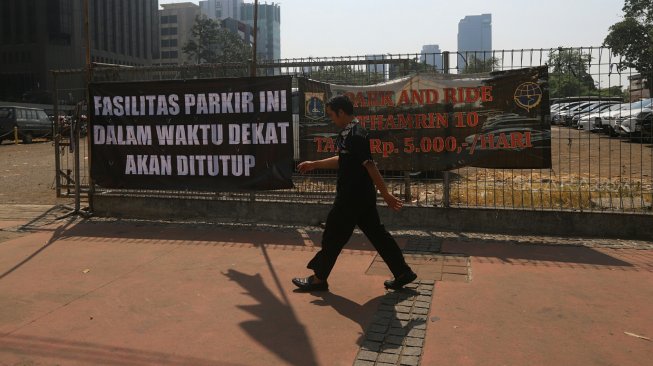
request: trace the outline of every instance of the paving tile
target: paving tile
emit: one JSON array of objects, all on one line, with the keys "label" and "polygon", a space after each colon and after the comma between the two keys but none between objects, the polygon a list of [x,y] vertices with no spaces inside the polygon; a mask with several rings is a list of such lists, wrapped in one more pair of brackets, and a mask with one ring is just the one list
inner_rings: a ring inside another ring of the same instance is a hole
[{"label": "paving tile", "polygon": [[404,343],[404,337],[398,336],[394,336],[390,335],[385,338],[386,343],[392,344],[401,345]]},{"label": "paving tile", "polygon": [[368,339],[366,340],[382,342],[386,336],[385,333],[369,332],[367,332],[365,336]]},{"label": "paving tile", "polygon": [[411,319],[411,318],[410,314],[406,313],[397,313],[396,316],[397,319],[403,320],[407,320]]},{"label": "paving tile", "polygon": [[381,342],[373,342],[375,341],[365,340],[361,345],[361,349],[364,350],[376,352],[380,351],[382,344]]},{"label": "paving tile", "polygon": [[394,309],[399,313],[408,313],[411,311],[411,307],[410,306],[406,306],[399,305],[394,307]]},{"label": "paving tile", "polygon": [[379,355],[379,353],[371,351],[365,350],[360,350],[357,356],[358,361],[359,360],[360,360],[376,361]]},{"label": "paving tile", "polygon": [[404,336],[408,333],[407,332],[405,329],[401,328],[390,328],[388,334],[398,336]]},{"label": "paving tile", "polygon": [[372,332],[383,333],[388,329],[388,325],[383,325],[373,324],[369,326],[368,331]]},{"label": "paving tile", "polygon": [[405,339],[405,344],[406,346],[417,347],[422,347],[424,342],[423,338],[407,337]]},{"label": "paving tile", "polygon": [[392,364],[395,364],[399,359],[399,355],[396,354],[382,353],[378,356],[377,362],[384,362]]},{"label": "paving tile", "polygon": [[419,295],[421,296],[417,296],[416,301],[423,302],[429,302],[431,301],[431,297],[429,296]]},{"label": "paving tile", "polygon": [[371,361],[363,360],[356,360],[353,365],[354,366],[375,366],[375,362]]},{"label": "paving tile", "polygon": [[415,307],[412,312],[415,314],[423,315],[427,315],[429,310],[430,309],[426,308]]},{"label": "paving tile", "polygon": [[419,364],[419,357],[413,356],[404,356],[406,357],[401,357],[400,364],[401,365],[414,366],[418,366]]},{"label": "paving tile", "polygon": [[424,338],[425,336],[425,330],[417,329],[411,329],[408,333],[407,335],[411,337]]},{"label": "paving tile", "polygon": [[400,355],[398,354],[402,353],[403,347],[396,345],[387,345],[383,347],[382,347],[380,351],[380,353],[384,353],[395,354]]},{"label": "paving tile", "polygon": [[410,356],[417,356],[421,355],[422,351],[422,347],[403,347],[401,354],[403,355]]}]

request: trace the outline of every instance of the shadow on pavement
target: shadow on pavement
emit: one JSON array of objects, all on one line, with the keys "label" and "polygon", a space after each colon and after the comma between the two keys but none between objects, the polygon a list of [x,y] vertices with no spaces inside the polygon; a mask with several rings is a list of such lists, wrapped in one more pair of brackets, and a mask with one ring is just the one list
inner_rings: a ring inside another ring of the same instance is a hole
[{"label": "shadow on pavement", "polygon": [[[89,221],[79,223],[64,232],[61,239],[72,240],[82,240],[86,238],[101,238],[103,242],[112,242],[129,243],[133,241],[139,244],[148,243],[146,244],[223,245],[232,243],[237,246],[254,246],[276,244],[289,247],[302,247],[310,249],[320,246],[322,232],[318,231],[307,233],[303,229],[282,228],[269,228],[246,225],[232,226],[214,225],[202,223],[174,223],[170,224],[150,222],[131,222],[127,221],[105,222],[96,222]],[[347,250],[374,251],[373,247],[362,234],[355,233],[346,247]]]},{"label": "shadow on pavement", "polygon": [[383,296],[379,296],[371,299],[363,304],[359,304],[351,300],[328,291],[326,292],[315,292],[310,294],[318,298],[310,302],[318,306],[330,306],[340,314],[345,317],[359,324],[361,328],[361,336],[358,341],[358,345],[361,345],[364,338],[364,333],[366,325],[369,321],[370,315],[375,312],[379,305]]},{"label": "shadow on pavement", "polygon": [[292,365],[303,366],[317,365],[316,355],[310,342],[305,328],[299,321],[290,305],[279,300],[268,288],[264,283],[260,274],[250,275],[231,269],[224,275],[229,279],[238,283],[253,298],[259,303],[255,305],[237,305],[242,309],[255,316],[258,320],[252,320],[239,323],[243,330],[258,342],[279,357]]},{"label": "shadow on pavement", "polygon": [[64,235],[68,231],[70,226],[72,226],[75,220],[74,218],[69,218],[67,222],[63,225],[56,228],[53,233],[49,240],[40,248],[23,260],[11,268],[0,275],[0,280],[1,280],[15,271],[27,263],[42,252],[49,247]]},{"label": "shadow on pavement", "polygon": [[599,249],[580,246],[523,244],[477,240],[470,242],[461,242],[453,240],[445,240],[443,247],[443,253],[458,253],[476,257],[479,262],[498,263],[509,265],[527,265],[548,267],[587,268],[620,267],[624,269],[636,269],[634,264],[618,257],[619,249]]}]

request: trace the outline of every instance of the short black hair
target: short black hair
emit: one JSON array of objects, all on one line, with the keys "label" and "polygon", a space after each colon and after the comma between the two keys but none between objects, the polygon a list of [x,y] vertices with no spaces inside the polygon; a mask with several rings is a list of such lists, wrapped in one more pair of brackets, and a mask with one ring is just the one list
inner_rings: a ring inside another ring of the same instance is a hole
[{"label": "short black hair", "polygon": [[354,111],[353,108],[353,104],[349,98],[345,95],[339,95],[331,97],[326,103],[326,106],[336,113],[341,109],[345,114],[349,115],[353,115]]}]

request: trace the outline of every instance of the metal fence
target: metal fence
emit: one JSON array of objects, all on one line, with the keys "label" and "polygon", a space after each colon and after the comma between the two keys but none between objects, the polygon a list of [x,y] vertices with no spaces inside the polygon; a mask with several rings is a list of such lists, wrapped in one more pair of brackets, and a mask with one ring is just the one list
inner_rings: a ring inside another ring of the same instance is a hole
[{"label": "metal fence", "polygon": [[[537,210],[568,210],[602,212],[653,213],[653,147],[650,140],[629,134],[611,135],[564,125],[552,125],[552,168],[544,170],[517,170],[474,168],[468,167],[447,172],[383,172],[390,189],[410,205],[425,207],[466,207]],[[508,50],[469,53],[409,54],[292,59],[259,62],[256,68],[257,75],[289,75],[306,77],[327,82],[352,85],[368,85],[401,77],[417,72],[458,73],[513,69],[549,65],[551,98],[607,101],[638,99],[629,85],[632,79],[637,79],[635,70],[621,69],[622,60],[607,48],[589,47],[587,48]],[[294,176],[295,189],[267,192],[198,192],[114,190],[108,191],[92,186],[89,175],[87,138],[83,136],[75,138],[75,131],[66,135],[58,134],[55,140],[55,149],[58,155],[56,186],[58,195],[97,193],[126,196],[187,197],[216,200],[270,200],[316,202],[332,201],[335,191],[335,176],[332,170]],[[159,66],[138,68],[98,65],[92,69],[91,81],[141,81],[250,76],[250,64]],[[82,101],[85,94],[83,70],[54,71],[57,100]],[[635,107],[622,115],[645,111],[643,106]],[[75,150],[81,154],[77,160],[74,156]]]}]

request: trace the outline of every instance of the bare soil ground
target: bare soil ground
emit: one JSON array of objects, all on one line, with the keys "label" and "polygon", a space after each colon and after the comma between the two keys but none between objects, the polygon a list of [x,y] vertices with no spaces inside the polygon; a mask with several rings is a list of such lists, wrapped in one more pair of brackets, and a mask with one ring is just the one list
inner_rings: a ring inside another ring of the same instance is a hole
[{"label": "bare soil ground", "polygon": [[57,199],[55,189],[55,161],[54,146],[52,141],[36,140],[31,144],[15,144],[4,141],[0,146],[0,199],[3,204],[64,204],[69,203],[70,199]]}]

